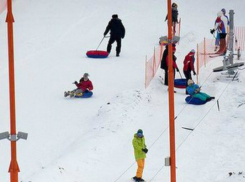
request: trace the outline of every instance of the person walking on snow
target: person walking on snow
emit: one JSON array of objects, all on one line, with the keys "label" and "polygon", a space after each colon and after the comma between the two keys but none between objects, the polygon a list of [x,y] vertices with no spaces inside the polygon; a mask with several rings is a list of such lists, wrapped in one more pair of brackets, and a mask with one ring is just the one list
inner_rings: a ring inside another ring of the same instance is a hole
[{"label": "person walking on snow", "polygon": [[[184,67],[183,65],[183,71],[186,78],[186,89],[188,85],[187,82],[190,78],[192,80],[191,70],[192,72],[193,70],[193,74],[196,75],[196,73],[194,68],[195,56],[194,58],[195,54],[195,50],[193,48],[185,57],[185,59],[183,63]],[[186,94],[188,94],[187,89],[186,90]]]},{"label": "person walking on snow", "polygon": [[227,18],[223,16],[223,15],[222,11],[221,11],[217,13],[217,17],[215,23],[214,29],[210,30],[210,33],[213,34],[216,30],[219,35],[220,41],[220,47],[218,51],[215,53],[220,54],[225,54],[226,52],[226,38],[228,23]]},{"label": "person walking on snow", "polygon": [[[176,3],[172,3],[172,23],[173,31],[173,35],[175,35],[176,31],[176,24],[179,23],[178,20],[178,5]],[[169,20],[168,19],[168,16],[167,14],[165,21]]]},{"label": "person walking on snow", "polygon": [[133,180],[137,182],[143,182],[144,180],[142,178],[145,162],[146,154],[148,151],[147,147],[146,149],[144,134],[143,136],[143,130],[141,129],[139,129],[135,135],[134,133],[134,137],[132,142],[134,150],[135,159],[137,163],[138,167],[135,178],[134,176],[133,179]]},{"label": "person walking on snow", "polygon": [[107,47],[107,52],[110,54],[112,46],[112,45],[116,40],[117,44],[116,51],[116,55],[118,58],[121,51],[121,39],[123,39],[125,35],[125,29],[123,25],[121,20],[119,19],[117,14],[113,14],[115,15],[112,15],[112,18],[108,24],[104,33],[104,35],[105,37],[110,30],[110,38]]},{"label": "person walking on snow", "polygon": [[195,98],[197,98],[203,101],[207,101],[206,102],[213,100],[211,99],[215,99],[215,97],[212,97],[205,93],[201,92],[200,93],[201,88],[202,87],[200,87],[196,84],[194,84],[193,80],[189,79],[188,82],[188,86],[187,88],[188,94]]},{"label": "person walking on snow", "polygon": [[82,96],[84,92],[91,92],[89,91],[93,90],[93,85],[91,81],[90,81],[88,77],[89,75],[88,73],[84,73],[83,77],[80,79],[79,83],[76,81],[73,83],[78,87],[72,91],[65,92],[64,95],[66,97],[70,95],[70,97],[73,97],[77,95],[78,96]]}]

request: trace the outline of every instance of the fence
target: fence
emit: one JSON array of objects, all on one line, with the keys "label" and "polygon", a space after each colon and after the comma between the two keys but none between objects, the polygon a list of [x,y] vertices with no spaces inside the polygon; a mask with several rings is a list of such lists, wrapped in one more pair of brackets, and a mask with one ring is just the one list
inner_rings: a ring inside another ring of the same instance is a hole
[{"label": "fence", "polygon": [[240,47],[240,50],[244,51],[245,49],[245,27],[235,27],[235,41],[236,39],[235,44],[235,50],[238,50]]},{"label": "fence", "polygon": [[154,53],[152,57],[151,57],[148,61],[146,57],[145,68],[145,87],[146,89],[149,85],[151,81],[154,77],[158,69],[161,62],[163,51],[163,45],[158,46],[160,47],[154,48]]},{"label": "fence", "polygon": [[0,0],[0,14],[6,9],[7,5],[7,0]]}]

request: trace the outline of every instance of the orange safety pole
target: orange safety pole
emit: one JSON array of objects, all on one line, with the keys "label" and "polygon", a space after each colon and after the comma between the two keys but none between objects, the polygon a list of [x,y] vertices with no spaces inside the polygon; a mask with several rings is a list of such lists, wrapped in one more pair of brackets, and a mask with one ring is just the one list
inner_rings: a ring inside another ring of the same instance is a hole
[{"label": "orange safety pole", "polygon": [[155,67],[156,63],[155,62],[155,46],[154,48],[153,61],[153,77],[151,78],[154,78],[155,74],[155,70],[156,72]]},{"label": "orange safety pole", "polygon": [[[10,105],[10,133],[12,136],[16,136],[16,123],[15,104],[15,93],[14,64],[14,57],[13,28],[13,24],[14,20],[12,12],[12,0],[8,0],[7,3],[7,15],[6,19],[8,32],[8,43],[9,63],[9,85]],[[16,141],[11,141],[11,161],[9,169],[10,177],[10,181],[13,182],[18,182],[18,172],[20,172],[17,160],[17,150]]]},{"label": "orange safety pole", "polygon": [[198,85],[198,81],[199,69],[199,46],[197,43],[197,60],[196,64],[197,70],[196,78],[196,82]]},{"label": "orange safety pole", "polygon": [[206,68],[206,40],[204,36],[204,64]]},{"label": "orange safety pole", "polygon": [[168,54],[168,60],[169,64],[168,68],[169,70],[168,74],[169,74],[168,80],[169,94],[169,123],[170,143],[170,168],[171,178],[170,176],[171,182],[176,182],[176,170],[175,151],[175,124],[174,101],[174,82],[173,63],[173,52],[172,47],[173,49],[172,42],[173,42],[172,37],[172,15],[171,4],[171,0],[168,0],[168,47],[169,45]]},{"label": "orange safety pole", "polygon": [[147,57],[146,55],[145,66],[145,88],[147,88]]}]

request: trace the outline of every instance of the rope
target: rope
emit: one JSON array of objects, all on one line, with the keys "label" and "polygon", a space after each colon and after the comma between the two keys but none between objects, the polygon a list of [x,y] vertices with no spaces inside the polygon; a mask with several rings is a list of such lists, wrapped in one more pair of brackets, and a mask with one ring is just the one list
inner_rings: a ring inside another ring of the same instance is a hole
[{"label": "rope", "polygon": [[[209,113],[212,109],[216,103],[214,103],[208,111],[201,119],[194,128],[194,130],[192,131],[194,131],[205,118]],[[228,87],[232,81],[234,81],[235,78],[238,73],[238,71],[237,71],[233,78],[227,85],[223,90],[221,94],[220,95],[217,100],[221,99],[220,98]],[[192,132],[190,132],[186,137],[177,148],[176,151],[178,151],[178,150],[184,143],[193,132]],[[164,167],[164,164],[157,172],[150,181],[151,182],[159,173]]]}]

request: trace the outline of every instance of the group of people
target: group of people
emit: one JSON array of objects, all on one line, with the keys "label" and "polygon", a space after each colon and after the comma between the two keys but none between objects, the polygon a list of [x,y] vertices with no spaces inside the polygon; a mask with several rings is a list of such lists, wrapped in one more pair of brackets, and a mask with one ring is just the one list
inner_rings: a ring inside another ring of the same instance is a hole
[{"label": "group of people", "polygon": [[210,30],[211,35],[212,33],[213,35],[216,30],[216,34],[215,49],[214,51],[218,51],[215,53],[221,54],[225,54],[226,52],[226,36],[229,30],[228,25],[229,27],[229,19],[227,15],[226,16],[226,11],[223,7],[223,9],[217,13],[217,17],[215,21],[214,28]]},{"label": "group of people", "polygon": [[[110,30],[110,38],[108,42],[107,48],[107,52],[110,54],[112,46],[112,45],[116,40],[117,44],[116,51],[116,56],[119,57],[121,50],[121,39],[123,39],[125,35],[125,30],[124,25],[123,25],[121,20],[119,19],[117,14],[113,14],[112,17],[112,18],[109,22],[103,35],[104,35],[104,38],[108,33]],[[84,73],[83,77],[80,79],[79,84],[76,80],[73,84],[75,84],[77,88],[71,91],[68,91],[64,92],[64,96],[66,97],[68,96],[73,97],[77,96],[82,97],[85,92],[91,92],[93,89],[93,85],[91,81],[88,79],[89,75],[88,73]]]}]

